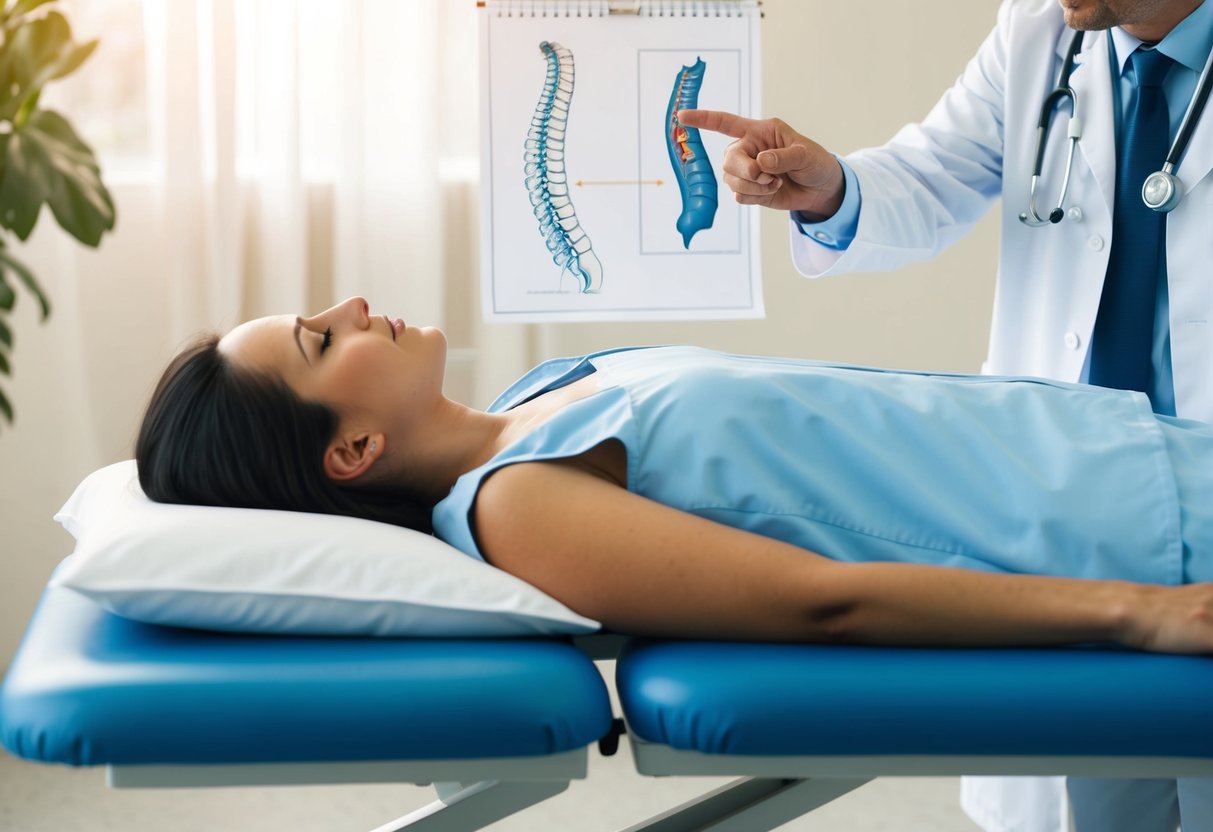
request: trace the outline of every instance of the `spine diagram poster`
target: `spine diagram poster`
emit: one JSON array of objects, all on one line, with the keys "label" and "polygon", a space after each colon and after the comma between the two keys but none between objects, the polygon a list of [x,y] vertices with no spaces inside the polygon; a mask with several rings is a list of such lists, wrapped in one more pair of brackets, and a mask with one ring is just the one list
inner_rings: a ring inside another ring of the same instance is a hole
[{"label": "spine diagram poster", "polygon": [[701,107],[752,115],[759,113],[759,13],[751,0],[632,0],[627,15],[603,0],[539,3],[526,0],[489,0],[481,12],[482,151],[481,240],[482,303],[485,320],[513,322],[755,318],[763,315],[757,212],[737,204],[721,177],[721,162],[730,139],[679,124],[678,111]]}]

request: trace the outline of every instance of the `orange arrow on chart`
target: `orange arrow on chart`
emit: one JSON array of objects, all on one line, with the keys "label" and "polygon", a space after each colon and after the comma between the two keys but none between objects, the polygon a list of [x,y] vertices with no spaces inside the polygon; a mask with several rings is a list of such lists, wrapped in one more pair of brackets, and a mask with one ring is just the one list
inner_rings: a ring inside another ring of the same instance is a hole
[{"label": "orange arrow on chart", "polygon": [[576,187],[581,187],[595,185],[650,185],[661,186],[665,183],[660,179],[654,180],[579,180],[575,182]]}]

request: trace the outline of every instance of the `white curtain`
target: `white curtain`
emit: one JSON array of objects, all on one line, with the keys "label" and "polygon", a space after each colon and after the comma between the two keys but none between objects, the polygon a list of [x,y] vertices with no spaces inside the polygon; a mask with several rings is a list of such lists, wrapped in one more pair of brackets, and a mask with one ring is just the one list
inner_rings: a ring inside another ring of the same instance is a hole
[{"label": "white curtain", "polygon": [[[180,333],[263,314],[310,309],[354,293],[368,296],[374,307],[418,321],[444,324],[442,151],[474,155],[475,143],[450,141],[451,128],[463,125],[475,87],[441,95],[444,41],[465,51],[476,48],[467,17],[473,5],[430,0],[370,0],[332,4],[290,0],[148,0],[146,18],[151,136],[158,165],[154,185],[165,237],[180,245],[169,272],[172,319]],[[319,174],[305,170],[303,145],[310,140],[325,161]],[[309,102],[326,117],[305,122],[300,111]],[[442,35],[455,28],[462,37],[452,42]],[[454,81],[470,86],[471,73]]]},{"label": "white curtain", "polygon": [[[42,280],[56,308],[48,324],[38,322],[31,297],[22,296],[11,320],[16,337],[12,379],[0,378],[16,407],[17,424],[0,428],[0,584],[9,588],[0,607],[0,668],[6,663],[49,572],[72,544],[50,519],[85,473],[130,455],[142,410],[165,363],[194,332],[204,329],[224,330],[249,317],[272,313],[317,311],[352,293],[365,295],[374,310],[445,328],[450,344],[448,395],[481,406],[531,363],[535,338],[527,326],[483,327],[477,303],[478,171],[477,17],[473,0],[142,0],[148,151],[135,172],[101,162],[118,207],[117,226],[97,250],[84,249],[61,232],[45,212],[32,239],[18,250]],[[100,85],[113,76],[86,64],[81,73]],[[131,33],[99,32],[102,48]],[[84,110],[62,102],[67,115]]]}]

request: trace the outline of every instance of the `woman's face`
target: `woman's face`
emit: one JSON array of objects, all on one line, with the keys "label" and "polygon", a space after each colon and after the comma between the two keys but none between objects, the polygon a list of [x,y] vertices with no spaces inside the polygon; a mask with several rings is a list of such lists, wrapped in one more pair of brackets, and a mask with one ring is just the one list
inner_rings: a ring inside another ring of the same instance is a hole
[{"label": "woman's face", "polygon": [[284,315],[257,319],[238,326],[221,339],[218,349],[236,365],[277,374],[303,399],[323,402],[339,414],[342,430],[385,432],[392,426],[407,426],[412,414],[422,414],[428,406],[440,400],[446,353],[445,336],[437,329],[406,326],[402,320],[370,314],[367,300],[355,296],[311,318]]}]

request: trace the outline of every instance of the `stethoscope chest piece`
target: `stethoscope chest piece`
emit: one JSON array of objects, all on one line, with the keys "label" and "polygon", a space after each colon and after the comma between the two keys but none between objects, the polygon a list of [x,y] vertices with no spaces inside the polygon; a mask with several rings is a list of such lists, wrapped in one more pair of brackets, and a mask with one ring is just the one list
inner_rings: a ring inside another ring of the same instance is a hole
[{"label": "stethoscope chest piece", "polygon": [[1165,168],[1148,176],[1142,187],[1142,198],[1147,207],[1160,212],[1169,212],[1178,206],[1183,196],[1183,187],[1181,182]]}]

